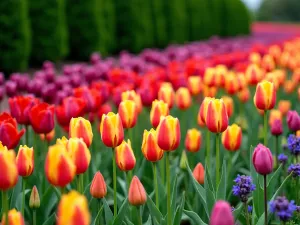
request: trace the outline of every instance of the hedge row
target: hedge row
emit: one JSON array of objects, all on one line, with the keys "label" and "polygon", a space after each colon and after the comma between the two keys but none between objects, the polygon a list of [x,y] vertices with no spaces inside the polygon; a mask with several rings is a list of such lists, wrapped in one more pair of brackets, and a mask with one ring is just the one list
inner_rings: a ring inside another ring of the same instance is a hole
[{"label": "hedge row", "polygon": [[0,71],[25,70],[29,61],[34,64],[40,63],[46,59],[54,61],[62,60],[66,57],[73,59],[87,60],[90,54],[95,51],[99,51],[103,55],[114,54],[124,49],[134,52],[140,52],[143,48],[154,47],[162,48],[171,43],[181,43],[208,38],[213,35],[224,36],[231,36],[249,33],[250,21],[249,13],[241,0],[118,0],[57,0],[53,1],[45,0],[6,0],[0,2]]}]

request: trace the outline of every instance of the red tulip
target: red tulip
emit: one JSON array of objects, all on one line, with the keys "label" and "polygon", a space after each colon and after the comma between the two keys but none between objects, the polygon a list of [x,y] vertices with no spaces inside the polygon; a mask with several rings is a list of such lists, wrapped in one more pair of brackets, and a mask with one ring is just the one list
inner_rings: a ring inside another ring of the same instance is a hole
[{"label": "red tulip", "polygon": [[54,106],[50,105],[46,103],[40,103],[31,108],[31,109],[29,113],[29,116],[32,127],[35,132],[41,134],[46,134],[52,131],[54,127]]},{"label": "red tulip", "polygon": [[74,90],[74,96],[82,99],[86,103],[85,108],[85,112],[94,112],[98,109],[101,104],[102,100],[102,97],[98,90],[94,89],[95,88],[90,89],[86,87],[79,87]]}]

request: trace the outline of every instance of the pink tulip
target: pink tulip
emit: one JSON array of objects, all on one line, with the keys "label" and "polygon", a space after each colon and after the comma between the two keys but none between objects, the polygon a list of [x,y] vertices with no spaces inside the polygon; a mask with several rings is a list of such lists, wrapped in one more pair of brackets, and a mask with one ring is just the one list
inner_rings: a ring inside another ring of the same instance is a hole
[{"label": "pink tulip", "polygon": [[295,131],[300,130],[300,117],[298,113],[296,112],[298,111],[289,111],[287,115],[287,123],[290,130]]},{"label": "pink tulip", "polygon": [[231,209],[230,205],[225,201],[219,200],[221,201],[217,201],[213,208],[210,220],[210,225],[234,225],[234,220]]},{"label": "pink tulip", "polygon": [[278,119],[274,121],[271,126],[271,131],[272,135],[277,136],[281,135],[283,132],[282,121]]},{"label": "pink tulip", "polygon": [[252,158],[252,162],[258,174],[265,175],[272,173],[273,167],[273,157],[271,152],[270,149],[265,146],[261,144],[258,144],[256,148],[254,150]]}]

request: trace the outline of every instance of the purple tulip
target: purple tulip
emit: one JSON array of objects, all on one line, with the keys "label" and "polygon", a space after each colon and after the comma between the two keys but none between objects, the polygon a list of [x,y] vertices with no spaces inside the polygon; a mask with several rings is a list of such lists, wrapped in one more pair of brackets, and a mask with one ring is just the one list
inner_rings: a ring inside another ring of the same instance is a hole
[{"label": "purple tulip", "polygon": [[234,219],[230,205],[225,201],[220,200],[216,202],[212,210],[210,221],[209,225],[234,225]]},{"label": "purple tulip", "polygon": [[50,61],[49,62],[48,60],[44,62],[42,67],[43,67],[44,70],[50,69],[54,69],[54,63]]},{"label": "purple tulip", "polygon": [[91,64],[95,65],[96,64],[100,61],[101,61],[101,55],[98,53],[97,52],[93,53],[90,57],[90,60]]},{"label": "purple tulip", "polygon": [[282,121],[278,119],[274,121],[271,126],[271,131],[272,135],[277,136],[281,135],[283,132],[283,130]]},{"label": "purple tulip", "polygon": [[5,81],[5,77],[4,73],[0,72],[0,85],[3,85]]},{"label": "purple tulip", "polygon": [[270,149],[261,144],[258,144],[256,148],[254,150],[252,157],[252,162],[256,171],[260,174],[262,175],[266,175],[272,173],[273,169],[273,157],[271,152]]},{"label": "purple tulip", "polygon": [[298,111],[289,111],[287,115],[287,123],[290,130],[296,132],[294,131],[300,130],[300,117],[298,113],[296,112]]},{"label": "purple tulip", "polygon": [[5,85],[5,90],[8,97],[12,97],[16,95],[17,93],[17,83],[13,81],[10,81],[10,80],[6,82]]}]

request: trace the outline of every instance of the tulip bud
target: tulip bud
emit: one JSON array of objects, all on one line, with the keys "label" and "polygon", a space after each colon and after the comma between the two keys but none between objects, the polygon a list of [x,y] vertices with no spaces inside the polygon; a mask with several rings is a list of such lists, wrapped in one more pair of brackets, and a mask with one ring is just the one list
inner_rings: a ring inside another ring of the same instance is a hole
[{"label": "tulip bud", "polygon": [[187,156],[186,151],[182,151],[182,154],[180,160],[180,168],[184,170],[188,167],[186,166],[188,162],[188,160]]},{"label": "tulip bud", "polygon": [[227,76],[228,72],[228,70],[226,66],[224,65],[217,65],[216,68],[216,85],[219,87],[224,87],[225,85],[225,77]]},{"label": "tulip bud", "polygon": [[169,115],[169,111],[168,104],[161,100],[154,100],[152,103],[152,107],[150,113],[150,120],[153,127],[156,128],[159,124],[161,116],[165,116]]},{"label": "tulip bud", "polygon": [[148,161],[155,162],[159,161],[163,156],[164,153],[162,149],[158,146],[157,141],[157,131],[156,131],[153,129],[149,130],[151,131],[144,130],[142,145],[142,152],[144,156]]},{"label": "tulip bud", "polygon": [[278,104],[278,110],[281,111],[281,112],[283,116],[287,115],[287,114],[291,107],[291,102],[288,100],[280,100]]},{"label": "tulip bud", "polygon": [[52,130],[52,131],[47,134],[40,134],[40,138],[43,142],[44,141],[46,140],[48,143],[52,141],[55,135],[55,129]]},{"label": "tulip bud", "polygon": [[242,129],[236,124],[234,124],[230,126],[222,133],[222,142],[225,149],[229,151],[235,151],[239,149],[242,141]]},{"label": "tulip bud", "polygon": [[271,152],[270,149],[261,144],[258,144],[256,148],[254,150],[252,157],[252,162],[258,174],[265,175],[272,173],[273,167],[273,157]]},{"label": "tulip bud", "polygon": [[129,100],[131,100],[135,102],[136,104],[137,110],[139,114],[142,110],[143,104],[142,106],[141,96],[134,91],[135,90],[132,90],[128,91],[122,92],[121,97],[122,101]]},{"label": "tulip bud", "polygon": [[62,196],[58,206],[57,221],[56,225],[90,225],[91,221],[91,217],[88,206],[88,202],[85,196],[80,194],[73,190],[69,192],[69,193]]},{"label": "tulip bud", "polygon": [[5,191],[13,187],[17,184],[18,178],[18,171],[16,163],[16,159],[15,152],[11,150],[9,150],[1,144],[0,159],[1,171],[0,182],[0,190]]},{"label": "tulip bud", "polygon": [[220,200],[216,202],[212,210],[210,221],[209,225],[234,225],[234,217],[233,217],[230,205],[225,201]]},{"label": "tulip bud", "polygon": [[254,64],[256,65],[260,65],[261,61],[261,56],[260,54],[256,52],[252,52],[249,56],[249,61]]},{"label": "tulip bud", "polygon": [[254,97],[254,103],[256,107],[257,108],[261,110],[269,110],[274,108],[276,101],[276,91],[273,83],[272,83],[268,81],[263,81],[259,83],[258,82],[256,89],[256,91]]},{"label": "tulip bud", "polygon": [[222,99],[215,99],[211,101],[210,101],[208,105],[207,112],[206,121],[206,125],[209,130],[210,131],[214,133],[220,133],[226,130],[226,129],[228,125],[228,117],[225,105]]},{"label": "tulip bud", "polygon": [[191,106],[192,102],[192,101],[189,90],[183,86],[176,91],[176,104],[179,109],[184,110],[188,109]]},{"label": "tulip bud", "polygon": [[55,186],[64,187],[72,181],[75,175],[76,171],[76,167],[72,160],[72,159],[67,150],[65,146],[61,144],[57,144],[50,147],[49,148],[46,158],[45,165],[45,172],[47,179],[51,184]]},{"label": "tulip bud", "polygon": [[120,103],[118,109],[118,113],[120,116],[122,122],[123,128],[130,128],[134,127],[137,121],[138,114],[137,107],[135,102],[131,100],[125,100]]},{"label": "tulip bud", "polygon": [[82,138],[70,138],[67,143],[66,148],[71,157],[72,160],[76,167],[76,175],[82,174],[83,173],[88,169],[90,162],[91,158],[91,154],[87,146],[83,140]]},{"label": "tulip bud", "polygon": [[216,86],[216,69],[214,68],[208,68],[205,70],[204,79],[203,81],[206,86],[211,87]]},{"label": "tulip bud", "polygon": [[275,120],[280,120],[281,122],[282,118],[282,113],[278,110],[273,109],[271,110],[270,111],[269,122],[269,126],[273,126],[272,125]]},{"label": "tulip bud", "polygon": [[177,149],[180,143],[181,135],[180,128],[180,124],[178,118],[175,118],[169,115],[170,116],[162,117],[160,122],[157,128],[157,142],[159,147],[165,151],[173,151]]},{"label": "tulip bud", "polygon": [[164,101],[168,106],[170,110],[173,106],[175,98],[175,94],[173,88],[169,86],[162,86],[159,90],[158,95],[158,99]]},{"label": "tulip bud", "polygon": [[69,137],[72,138],[76,138],[74,137],[81,138],[82,138],[88,147],[91,145],[93,137],[93,134],[91,124],[89,121],[81,117],[77,117],[79,118],[72,118],[70,122],[69,129]]},{"label": "tulip bud", "polygon": [[260,82],[263,76],[263,72],[261,70],[258,66],[259,65],[253,64],[251,64],[251,66],[250,64],[246,70],[245,75],[249,84],[251,85],[255,85],[259,82]]},{"label": "tulip bud", "polygon": [[34,185],[31,192],[29,203],[30,208],[36,209],[40,207],[40,198],[38,190],[36,186]]},{"label": "tulip bud", "polygon": [[248,102],[248,101],[250,97],[250,93],[249,88],[246,88],[242,89],[242,90],[238,92],[238,97],[241,102],[244,103]]},{"label": "tulip bud", "polygon": [[201,132],[194,128],[195,129],[189,129],[187,132],[185,140],[185,149],[190,152],[196,152],[200,150],[201,143],[202,141],[202,137]]},{"label": "tulip bud", "polygon": [[131,181],[128,193],[128,200],[131,205],[138,206],[145,204],[147,200],[147,195],[145,190],[142,184],[137,176],[134,176]]},{"label": "tulip bud", "polygon": [[12,225],[25,225],[24,219],[21,213],[17,211],[15,210],[17,209],[13,209],[8,212],[8,223],[6,223],[6,215],[7,214],[3,213],[2,222],[1,220],[1,225],[7,225],[5,224]]},{"label": "tulip bud", "polygon": [[287,115],[287,123],[290,130],[296,132],[294,131],[300,130],[300,117],[297,111],[289,111]]},{"label": "tulip bud", "polygon": [[33,173],[34,167],[34,151],[32,147],[30,148],[25,145],[23,147],[22,144],[19,148],[19,150],[16,158],[16,162],[18,170],[19,175],[24,177],[28,177],[29,176]]},{"label": "tulip bud", "polygon": [[198,163],[194,169],[193,171],[193,175],[195,179],[200,184],[204,184],[205,172],[203,165],[200,163]]},{"label": "tulip bud", "polygon": [[203,123],[204,122],[205,124],[206,120],[207,113],[209,102],[213,100],[213,98],[207,97],[205,97],[200,107],[199,112],[200,117]]},{"label": "tulip bud", "polygon": [[281,135],[283,132],[283,130],[282,121],[278,119],[276,119],[272,122],[271,127],[271,131],[272,135],[277,136]]},{"label": "tulip bud", "polygon": [[290,80],[286,80],[284,84],[284,89],[285,93],[289,94],[293,93],[296,87],[296,83],[294,81]]},{"label": "tulip bud", "polygon": [[191,76],[188,78],[187,85],[189,90],[191,94],[195,96],[196,95],[197,95],[201,92],[202,88],[202,80],[200,76]]},{"label": "tulip bud", "polygon": [[233,95],[238,92],[240,88],[237,78],[236,74],[234,72],[230,72],[229,74],[228,72],[225,82],[225,90],[226,90],[228,94]]},{"label": "tulip bud", "polygon": [[232,98],[228,96],[223,96],[222,99],[224,102],[226,109],[228,117],[232,117],[231,116],[234,110],[234,103]]},{"label": "tulip bud", "polygon": [[101,138],[104,144],[108,147],[114,148],[120,145],[124,139],[124,133],[122,123],[119,115],[112,112],[107,113],[109,114],[104,114],[102,117],[100,127]]},{"label": "tulip bud", "polygon": [[133,169],[136,163],[136,161],[133,150],[132,149],[130,140],[128,139],[127,143],[126,141],[124,141],[120,144],[122,145],[117,146],[115,149],[116,164],[117,164],[120,170],[125,171],[129,171]]},{"label": "tulip bud", "polygon": [[275,66],[275,62],[272,56],[268,54],[267,54],[263,56],[261,64],[262,68],[269,72],[274,70],[276,65]]},{"label": "tulip bud", "polygon": [[95,175],[92,181],[90,188],[90,192],[91,196],[95,198],[99,198],[100,199],[105,197],[107,193],[107,189],[105,181],[101,173],[98,170]]},{"label": "tulip bud", "polygon": [[35,133],[42,134],[46,134],[50,132],[54,129],[54,106],[49,105],[46,103],[39,103],[32,107],[29,113],[29,117],[32,127],[35,132]]},{"label": "tulip bud", "polygon": [[206,97],[211,97],[211,98],[215,97],[218,89],[216,88],[218,87],[211,87],[204,85],[203,88],[203,96]]}]

